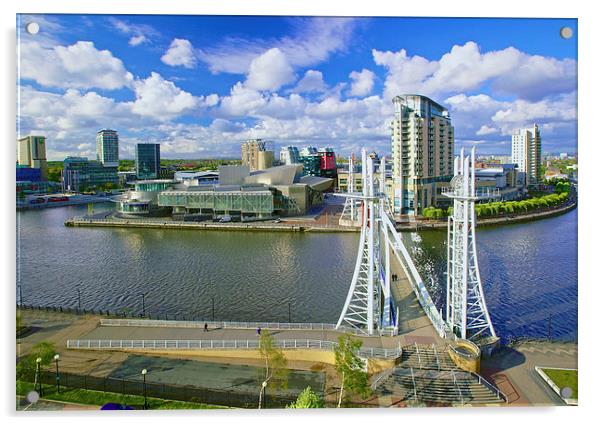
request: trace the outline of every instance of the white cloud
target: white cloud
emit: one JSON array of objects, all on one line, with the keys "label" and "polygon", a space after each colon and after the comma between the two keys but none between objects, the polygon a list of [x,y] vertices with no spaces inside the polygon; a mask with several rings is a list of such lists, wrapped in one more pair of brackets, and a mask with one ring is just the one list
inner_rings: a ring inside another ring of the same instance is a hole
[{"label": "white cloud", "polygon": [[132,46],[137,46],[144,43],[150,43],[152,38],[159,36],[159,33],[152,26],[144,24],[133,24],[124,20],[111,17],[108,20],[113,27],[123,34],[131,36],[130,37],[128,44]]},{"label": "white cloud", "polygon": [[87,88],[116,89],[131,85],[133,78],[132,74],[126,70],[122,61],[114,56],[107,50],[98,50],[92,42],[79,41],[69,46],[58,46],[50,47],[44,46],[34,41],[21,42],[20,68],[21,78],[33,80],[42,86],[68,88]]},{"label": "white cloud", "polygon": [[324,81],[322,72],[315,70],[307,70],[303,78],[298,82],[296,86],[291,92],[299,93],[322,92],[326,91],[328,87]]},{"label": "white cloud", "polygon": [[296,78],[292,68],[288,62],[286,56],[277,48],[272,48],[254,59],[249,66],[249,71],[245,85],[252,89],[261,90],[268,90],[275,91],[284,85],[291,83]]},{"label": "white cloud", "polygon": [[491,127],[490,127],[487,125],[482,125],[476,133],[476,135],[482,136],[484,135],[488,135],[496,133],[498,133],[499,130],[495,128]]},{"label": "white cloud", "polygon": [[193,68],[196,63],[196,58],[194,50],[189,40],[175,38],[166,52],[161,58],[161,61],[166,64],[172,66],[183,66],[187,68]]},{"label": "white cloud", "polygon": [[289,64],[294,67],[304,67],[321,63],[334,53],[344,51],[347,47],[355,27],[355,21],[350,18],[298,18],[289,20],[295,28],[295,33],[291,36],[274,39],[257,39],[253,40],[231,37],[214,47],[200,50],[200,59],[207,64],[211,72],[215,73],[228,72],[226,73],[246,74],[253,59],[270,48],[278,48],[286,57]]},{"label": "white cloud", "polygon": [[375,74],[371,70],[363,69],[359,72],[355,71],[351,72],[349,76],[353,82],[351,86],[350,92],[349,92],[351,96],[357,96],[362,97],[367,95],[371,93],[374,85]]},{"label": "white cloud", "polygon": [[133,46],[137,46],[143,43],[147,43],[150,41],[149,40],[145,35],[141,34],[140,35],[136,35],[131,37],[128,43],[129,45]]},{"label": "white cloud", "polygon": [[149,78],[142,80],[137,80],[134,84],[134,88],[136,95],[136,99],[133,103],[132,107],[132,111],[143,116],[148,116],[162,121],[172,119],[200,105],[201,99],[194,96],[189,93],[178,88],[173,82],[163,79],[160,74],[153,72]]},{"label": "white cloud", "polygon": [[529,55],[520,51],[513,47],[482,53],[476,43],[470,41],[462,45],[455,45],[438,60],[431,61],[419,56],[408,56],[404,49],[396,52],[372,50],[375,64],[387,67],[387,76],[385,82],[385,97],[390,98],[402,93],[419,93],[432,96],[475,90],[490,82],[495,93],[517,96],[529,100],[538,100],[545,96],[570,91],[576,88],[576,61],[571,59],[559,60],[555,58]]}]

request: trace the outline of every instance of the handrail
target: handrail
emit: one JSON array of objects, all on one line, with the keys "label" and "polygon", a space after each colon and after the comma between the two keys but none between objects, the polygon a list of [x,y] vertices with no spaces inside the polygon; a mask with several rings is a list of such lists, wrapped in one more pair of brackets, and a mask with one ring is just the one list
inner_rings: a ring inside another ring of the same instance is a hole
[{"label": "handrail", "polygon": [[447,334],[451,333],[431,298],[425,285],[416,268],[412,259],[388,214],[384,214],[382,218],[383,222],[389,230],[393,237],[390,241],[395,255],[399,261],[407,276],[413,290],[423,310],[435,328],[440,337],[444,338]]},{"label": "handrail", "polygon": [[385,380],[389,378],[394,372],[396,368],[388,368],[376,374],[371,385],[372,390],[375,391],[378,386],[380,382]]},{"label": "handrail", "polygon": [[439,370],[441,369],[440,366],[439,356],[438,355],[435,344],[432,344],[432,345],[434,352],[437,364],[438,371]]},{"label": "handrail", "polygon": [[[67,348],[92,349],[136,349],[134,348],[153,349],[255,349],[259,348],[259,339],[247,340],[109,340],[73,340],[69,339],[66,344]],[[338,345],[336,342],[319,340],[303,339],[292,339],[290,340],[275,340],[274,345],[279,348],[286,349],[311,349],[332,351]],[[400,356],[401,349],[389,349],[376,347],[360,348],[356,353],[361,357],[396,358]]]},{"label": "handrail", "polygon": [[357,335],[364,335],[363,330],[340,325],[338,329],[335,324],[327,323],[307,323],[299,322],[295,323],[281,322],[258,322],[236,321],[217,321],[205,320],[185,321],[171,320],[149,319],[102,319],[101,317],[100,322],[101,326],[121,326],[144,327],[165,327],[188,328],[204,328],[205,324],[209,327],[215,328],[234,329],[255,329],[259,328],[264,329],[289,330],[338,330],[353,333]]},{"label": "handrail", "polygon": [[505,403],[508,403],[508,399],[507,395],[500,390],[493,384],[491,383],[479,374],[475,372],[470,372],[471,374],[472,375],[478,378],[480,384],[484,385],[492,391],[496,393],[498,397],[505,401]]},{"label": "handrail", "polygon": [[414,399],[417,403],[418,400],[417,395],[416,384],[414,376],[413,368],[411,366],[410,370],[413,384]]},{"label": "handrail", "polygon": [[420,358],[419,348],[416,342],[414,343],[415,347],[416,353],[418,357],[418,359],[419,367],[422,368],[421,357]]},{"label": "handrail", "polygon": [[460,400],[462,404],[464,404],[464,400],[462,394],[462,393],[458,385],[457,380],[455,374],[453,370],[451,370],[452,378],[453,376],[454,385],[456,388],[460,397]]}]

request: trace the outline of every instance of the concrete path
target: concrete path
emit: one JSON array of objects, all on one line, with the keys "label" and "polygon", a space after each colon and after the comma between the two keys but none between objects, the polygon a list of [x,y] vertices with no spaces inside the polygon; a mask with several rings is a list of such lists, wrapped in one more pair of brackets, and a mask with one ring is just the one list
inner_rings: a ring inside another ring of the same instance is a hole
[{"label": "concrete path", "polygon": [[565,405],[563,401],[556,395],[535,371],[534,366],[578,369],[578,344],[556,342],[538,341],[526,341],[512,347],[506,347],[489,359],[482,359],[482,374],[487,378],[492,380],[508,397],[511,405],[537,405],[541,406],[558,405]]}]

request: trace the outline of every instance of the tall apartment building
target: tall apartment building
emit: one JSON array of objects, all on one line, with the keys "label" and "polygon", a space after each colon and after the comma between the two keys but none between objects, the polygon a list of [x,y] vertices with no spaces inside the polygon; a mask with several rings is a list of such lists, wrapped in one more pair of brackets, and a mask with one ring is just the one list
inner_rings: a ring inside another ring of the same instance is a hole
[{"label": "tall apartment building", "polygon": [[393,102],[395,109],[395,117],[391,124],[392,133],[393,181],[393,199],[392,206],[394,214],[404,214],[415,215],[420,214],[423,208],[444,203],[444,197],[440,196],[442,187],[449,182],[453,174],[454,140],[454,129],[447,109],[425,96],[408,94],[394,97]]},{"label": "tall apartment building", "polygon": [[115,130],[103,129],[98,132],[96,138],[96,144],[97,160],[100,161],[103,166],[110,167],[117,167],[119,164],[119,149],[118,134]]},{"label": "tall apartment building", "polygon": [[251,171],[255,171],[268,168],[273,165],[274,157],[273,151],[267,149],[267,142],[261,139],[252,139],[246,141],[241,145],[242,157],[242,165],[250,166],[249,167]]},{"label": "tall apartment building", "polygon": [[518,171],[524,173],[526,185],[531,185],[538,184],[541,179],[541,138],[538,126],[535,123],[532,128],[515,129],[512,135],[512,163],[518,164]]},{"label": "tall apartment building", "polygon": [[298,148],[295,146],[287,146],[281,148],[280,153],[280,163],[283,165],[288,165],[300,163],[300,156]]},{"label": "tall apartment building", "polygon": [[35,136],[31,135],[17,140],[17,155],[18,165],[22,167],[32,168],[40,170],[40,179],[46,182],[48,175],[46,152],[46,138],[43,136]]},{"label": "tall apartment building", "polygon": [[156,143],[137,143],[135,149],[135,166],[137,179],[154,179],[158,178],[161,170],[160,163],[160,144]]}]

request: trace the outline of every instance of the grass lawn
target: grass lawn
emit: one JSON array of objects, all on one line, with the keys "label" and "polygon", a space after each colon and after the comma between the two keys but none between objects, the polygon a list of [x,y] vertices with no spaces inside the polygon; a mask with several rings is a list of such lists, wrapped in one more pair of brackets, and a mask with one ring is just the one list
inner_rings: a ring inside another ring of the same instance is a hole
[{"label": "grass lawn", "polygon": [[572,394],[570,398],[578,399],[578,374],[576,370],[567,370],[546,368],[542,368],[543,372],[559,387],[562,392],[562,389],[568,387],[572,389]]},{"label": "grass lawn", "polygon": [[[42,385],[43,399],[75,403],[88,405],[101,406],[109,402],[126,404],[136,408],[142,409],[144,404],[144,397],[136,395],[125,395],[118,393],[105,392],[61,387],[60,393],[56,393],[56,387],[51,385]],[[152,410],[198,409],[223,409],[227,407],[197,403],[169,400],[147,397],[148,408]],[[30,391],[34,390],[34,385],[28,382],[18,381],[16,383],[17,395],[26,396]]]}]

